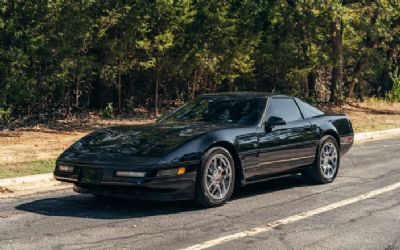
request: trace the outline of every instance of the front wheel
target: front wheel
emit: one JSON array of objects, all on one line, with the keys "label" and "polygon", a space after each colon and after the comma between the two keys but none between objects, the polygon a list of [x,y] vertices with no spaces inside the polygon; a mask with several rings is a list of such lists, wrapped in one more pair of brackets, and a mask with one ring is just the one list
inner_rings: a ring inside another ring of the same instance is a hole
[{"label": "front wheel", "polygon": [[202,158],[201,168],[199,170],[197,178],[196,195],[196,202],[201,205],[207,207],[214,207],[222,205],[230,198],[233,192],[235,183],[235,168],[233,159],[230,153],[224,148],[218,146],[207,151]]},{"label": "front wheel", "polygon": [[315,160],[313,165],[308,169],[301,173],[305,179],[314,183],[321,184],[329,183],[333,182],[337,175],[339,169],[340,163],[340,155],[338,143],[334,137],[328,135],[321,138],[319,147],[317,151]]}]

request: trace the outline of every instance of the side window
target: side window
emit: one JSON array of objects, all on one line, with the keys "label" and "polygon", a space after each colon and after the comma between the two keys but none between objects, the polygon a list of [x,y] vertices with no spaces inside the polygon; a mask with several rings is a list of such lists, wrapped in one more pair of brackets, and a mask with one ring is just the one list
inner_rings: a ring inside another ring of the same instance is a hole
[{"label": "side window", "polygon": [[317,116],[324,115],[324,113],[318,109],[304,102],[299,99],[296,98],[296,101],[300,108],[303,114],[304,118],[308,118]]},{"label": "side window", "polygon": [[273,98],[269,100],[269,104],[267,112],[267,121],[270,116],[275,116],[283,118],[286,122],[290,122],[300,120],[302,119],[301,113],[300,113],[299,109],[293,99],[285,98]]}]

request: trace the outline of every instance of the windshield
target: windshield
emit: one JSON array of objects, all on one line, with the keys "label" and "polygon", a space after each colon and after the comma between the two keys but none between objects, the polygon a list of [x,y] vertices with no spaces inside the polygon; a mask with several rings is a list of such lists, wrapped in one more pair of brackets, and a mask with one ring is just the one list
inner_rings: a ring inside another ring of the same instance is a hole
[{"label": "windshield", "polygon": [[202,122],[226,124],[255,125],[259,123],[265,108],[266,102],[266,98],[245,98],[223,97],[199,97],[177,109],[159,120],[160,123],[181,122]]}]

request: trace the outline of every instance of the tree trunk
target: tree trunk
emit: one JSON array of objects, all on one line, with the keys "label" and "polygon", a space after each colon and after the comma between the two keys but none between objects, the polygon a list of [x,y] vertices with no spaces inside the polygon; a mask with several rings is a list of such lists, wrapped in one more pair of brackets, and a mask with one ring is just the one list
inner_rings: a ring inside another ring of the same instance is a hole
[{"label": "tree trunk", "polygon": [[314,100],[315,100],[317,96],[316,95],[316,86],[318,75],[315,69],[310,72],[309,73],[307,77],[308,87],[308,95],[309,99]]},{"label": "tree trunk", "polygon": [[79,99],[80,95],[79,90],[80,92],[80,79],[78,78],[76,78],[75,95],[75,107],[78,108],[79,104]]},{"label": "tree trunk", "polygon": [[[355,87],[360,77],[361,73],[364,69],[367,63],[367,56],[368,56],[365,52],[358,61],[355,68],[354,69],[353,73],[353,77],[350,84],[347,97],[352,98],[353,96]],[[375,42],[374,40],[373,42],[371,29],[370,28],[367,32],[365,42],[365,47],[366,49],[370,49],[374,47]],[[369,25],[373,26],[376,24],[378,17],[378,8],[374,13],[371,18],[371,24]]]},{"label": "tree trunk", "polygon": [[190,99],[191,99],[195,98],[196,94],[197,85],[198,77],[198,70],[194,69],[196,70],[193,70],[192,85],[191,93],[190,95]]},{"label": "tree trunk", "polygon": [[341,18],[337,17],[331,24],[331,34],[332,52],[331,56],[332,60],[332,77],[330,89],[330,102],[337,103],[339,99],[338,96],[340,92],[342,81],[342,31],[341,33],[342,27]]},{"label": "tree trunk", "polygon": [[159,88],[160,77],[159,61],[157,57],[156,60],[155,77],[155,116],[157,117],[159,115],[158,108],[158,102],[159,94],[158,96]]},{"label": "tree trunk", "polygon": [[118,73],[118,109],[119,113],[122,113],[122,88],[121,77],[121,73]]},{"label": "tree trunk", "polygon": [[389,44],[389,47],[386,52],[386,58],[384,67],[381,74],[380,79],[379,77],[380,86],[378,86],[378,95],[382,95],[387,92],[391,89],[390,71],[394,54],[396,44],[397,43],[393,42]]},{"label": "tree trunk", "polygon": [[358,81],[359,78],[366,64],[366,62],[365,58],[361,58],[356,65],[356,66],[353,72],[353,76],[350,84],[347,97],[350,98],[352,98],[354,93],[355,86]]},{"label": "tree trunk", "polygon": [[91,89],[89,89],[87,95],[87,101],[86,106],[87,108],[90,107],[90,106],[91,102],[90,104],[91,98],[90,100],[91,96]]},{"label": "tree trunk", "polygon": [[231,92],[237,90],[236,87],[235,82],[231,79],[228,80],[229,87],[229,91]]}]

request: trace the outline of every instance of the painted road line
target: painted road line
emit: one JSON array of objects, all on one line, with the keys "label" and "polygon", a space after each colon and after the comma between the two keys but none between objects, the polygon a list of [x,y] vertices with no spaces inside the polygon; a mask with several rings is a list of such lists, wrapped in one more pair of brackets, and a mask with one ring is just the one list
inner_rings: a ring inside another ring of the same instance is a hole
[{"label": "painted road line", "polygon": [[396,190],[396,189],[400,189],[400,182],[393,184],[358,196],[351,198],[347,199],[305,212],[285,218],[271,222],[263,226],[257,227],[244,231],[221,237],[201,243],[182,249],[183,250],[198,250],[210,248],[219,245],[232,241],[247,237],[249,237],[268,232],[269,231],[276,227],[296,222],[317,215],[339,208],[355,203],[368,199],[373,198],[379,195]]}]

